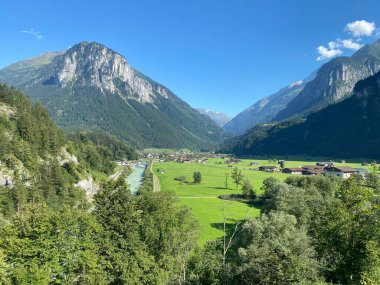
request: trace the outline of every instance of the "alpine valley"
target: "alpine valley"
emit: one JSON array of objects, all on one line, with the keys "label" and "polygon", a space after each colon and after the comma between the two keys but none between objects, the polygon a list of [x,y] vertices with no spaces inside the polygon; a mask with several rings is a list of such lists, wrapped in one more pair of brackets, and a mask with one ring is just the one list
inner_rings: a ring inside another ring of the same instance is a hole
[{"label": "alpine valley", "polygon": [[105,132],[125,141],[140,149],[145,147],[207,149],[222,141],[224,137],[223,130],[219,127],[208,117],[201,114],[176,96],[166,87],[157,83],[130,66],[125,58],[116,52],[96,42],[82,42],[63,52],[49,52],[36,57],[19,62],[0,70],[0,82],[16,88],[20,90],[34,101],[40,101],[46,106],[54,120],[67,131],[71,132],[79,130],[92,130]]}]

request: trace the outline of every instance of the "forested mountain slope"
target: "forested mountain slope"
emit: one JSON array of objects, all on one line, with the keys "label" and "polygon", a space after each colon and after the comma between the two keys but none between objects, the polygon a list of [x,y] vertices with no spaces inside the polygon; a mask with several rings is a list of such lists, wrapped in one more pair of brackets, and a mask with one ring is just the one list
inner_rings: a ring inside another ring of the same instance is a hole
[{"label": "forested mountain slope", "polygon": [[40,101],[49,111],[52,117],[60,126],[69,131],[82,130],[93,130],[106,132],[139,148],[148,147],[183,148],[183,147],[195,149],[210,148],[224,138],[223,131],[210,119],[191,107],[175,95],[167,88],[157,83],[140,72],[132,68],[124,57],[112,50],[98,43],[92,42],[82,42],[63,52],[57,53],[47,53],[37,57],[16,63],[0,70],[0,82],[16,87],[21,90],[34,101]]},{"label": "forested mountain slope", "polygon": [[306,118],[256,126],[242,136],[230,140],[221,151],[239,154],[290,154],[304,154],[308,155],[355,158],[380,158],[380,151],[379,147],[380,137],[380,72],[355,84],[352,96],[339,103],[331,105],[320,111],[312,114]]}]

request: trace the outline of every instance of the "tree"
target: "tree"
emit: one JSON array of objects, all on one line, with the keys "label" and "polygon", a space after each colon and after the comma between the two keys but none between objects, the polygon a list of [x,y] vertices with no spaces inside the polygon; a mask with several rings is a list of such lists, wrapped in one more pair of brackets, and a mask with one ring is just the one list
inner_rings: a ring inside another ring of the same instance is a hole
[{"label": "tree", "polygon": [[201,183],[202,179],[202,175],[201,175],[200,171],[195,171],[193,174],[193,179],[194,183],[199,183],[197,184]]},{"label": "tree", "polygon": [[228,187],[228,179],[230,175],[227,171],[224,175],[225,175],[225,179],[224,183],[226,190]]},{"label": "tree", "polygon": [[241,170],[237,167],[235,167],[231,173],[231,177],[236,184],[236,190],[242,181],[244,177]]},{"label": "tree", "polygon": [[173,279],[173,284],[183,283],[186,278],[186,263],[190,253],[197,241],[198,225],[191,212],[190,208],[178,205],[176,199],[173,194],[166,192],[157,192],[145,191],[136,197],[132,195],[123,179],[104,183],[99,192],[95,196],[95,208],[94,213],[103,228],[99,241],[101,248],[101,255],[107,262],[107,282],[113,284],[166,284]]},{"label": "tree", "polygon": [[311,281],[316,281],[319,279],[318,272],[318,265],[314,250],[311,244],[311,240],[304,229],[299,229],[295,226],[297,222],[295,217],[281,212],[272,212],[268,215],[263,214],[260,218],[248,220],[243,226],[240,236],[239,260],[235,280],[236,284],[277,284],[281,285],[292,284],[306,284]]},{"label": "tree", "polygon": [[255,195],[253,187],[251,183],[248,179],[245,179],[242,186],[242,191],[245,198],[251,198],[251,199],[255,198]]},{"label": "tree", "polygon": [[[380,266],[380,218],[379,214],[380,200],[374,196],[372,189],[362,186],[362,179],[354,176],[344,181],[340,189],[336,194],[339,199],[335,199],[333,202],[321,216],[313,231],[315,235],[315,246],[320,258],[326,261],[327,267],[326,269],[328,278],[334,282],[344,284],[380,284],[380,273],[378,269]],[[370,279],[373,283],[364,283],[364,278]]]},{"label": "tree", "polygon": [[374,190],[375,193],[379,194],[380,192],[380,178],[377,172],[376,165],[374,165],[371,173],[367,173],[366,176],[366,185]]},{"label": "tree", "polygon": [[[14,284],[105,284],[103,277],[105,273],[102,269],[102,258],[97,254],[99,250],[95,241],[100,231],[99,223],[86,211],[73,208],[60,211],[53,211],[43,204],[28,204],[22,213],[18,213],[12,218],[12,223],[8,223],[0,228],[0,253],[5,254],[8,265],[8,270]],[[0,259],[0,272],[2,267]]]}]

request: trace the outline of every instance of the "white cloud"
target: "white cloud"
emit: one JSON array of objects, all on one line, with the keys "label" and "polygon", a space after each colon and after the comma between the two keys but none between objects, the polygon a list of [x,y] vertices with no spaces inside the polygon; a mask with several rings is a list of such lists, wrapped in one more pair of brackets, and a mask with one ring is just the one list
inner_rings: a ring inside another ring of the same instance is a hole
[{"label": "white cloud", "polygon": [[347,24],[345,29],[355,37],[366,36],[372,36],[373,32],[376,30],[376,26],[374,22],[368,22],[364,20],[360,20],[362,21],[354,21]]},{"label": "white cloud", "polygon": [[352,39],[345,39],[347,40],[343,40],[339,41],[341,42],[343,47],[349,49],[355,50],[355,51],[361,48],[362,46],[363,48],[363,45],[353,41]]},{"label": "white cloud", "polygon": [[323,46],[319,46],[317,49],[319,56],[317,57],[317,61],[322,61],[320,60],[328,59],[334,57],[343,53],[342,50],[335,48],[331,48],[329,42],[329,48],[327,48]]},{"label": "white cloud", "polygon": [[22,30],[21,33],[23,33],[31,35],[36,39],[39,40],[43,39],[45,37],[38,31],[36,31],[32,28],[31,28],[27,30]]},{"label": "white cloud", "polygon": [[331,49],[336,49],[341,46],[338,42],[337,42],[332,41],[328,43],[328,48]]}]

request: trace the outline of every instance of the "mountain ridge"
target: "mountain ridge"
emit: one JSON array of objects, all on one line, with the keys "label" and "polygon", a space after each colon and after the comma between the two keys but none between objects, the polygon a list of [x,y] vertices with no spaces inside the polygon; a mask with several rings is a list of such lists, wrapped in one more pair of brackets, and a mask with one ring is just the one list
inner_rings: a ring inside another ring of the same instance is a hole
[{"label": "mountain ridge", "polygon": [[380,103],[380,71],[374,75],[360,81],[355,84],[353,95],[341,101],[309,115],[306,119],[300,118],[274,123],[259,125],[253,128],[243,135],[232,139],[220,150],[223,152],[234,153],[240,155],[305,155],[350,158],[367,158],[376,159],[380,158],[380,150],[378,146],[380,142]]},{"label": "mountain ridge", "polygon": [[257,101],[252,105],[243,111],[233,118],[228,123],[223,126],[223,129],[227,132],[237,135],[242,134],[248,129],[253,127],[257,124],[271,121],[282,109],[286,108],[287,104],[301,92],[306,84],[314,78],[316,72],[312,72],[307,78],[297,81],[282,88],[278,91]]},{"label": "mountain ridge", "polygon": [[350,57],[337,57],[331,60],[320,67],[314,79],[306,84],[302,91],[293,99],[288,103],[287,107],[282,110],[274,117],[272,121],[279,121],[296,116],[302,117],[314,112],[322,109],[333,103],[336,103],[350,96],[353,88],[358,81],[374,74],[380,70],[380,40],[365,46],[360,49]]},{"label": "mountain ridge", "polygon": [[166,87],[156,82],[129,65],[126,58],[104,45],[94,42],[81,42],[62,52],[47,53],[25,61],[18,62],[0,70],[0,82],[13,86],[21,90],[34,101],[40,101],[47,107],[53,118],[60,126],[70,132],[78,130],[89,129],[97,131],[104,131],[130,143],[138,148],[150,147],[208,149],[221,142],[224,137],[223,131],[209,118],[201,115],[188,104],[179,98]]}]

